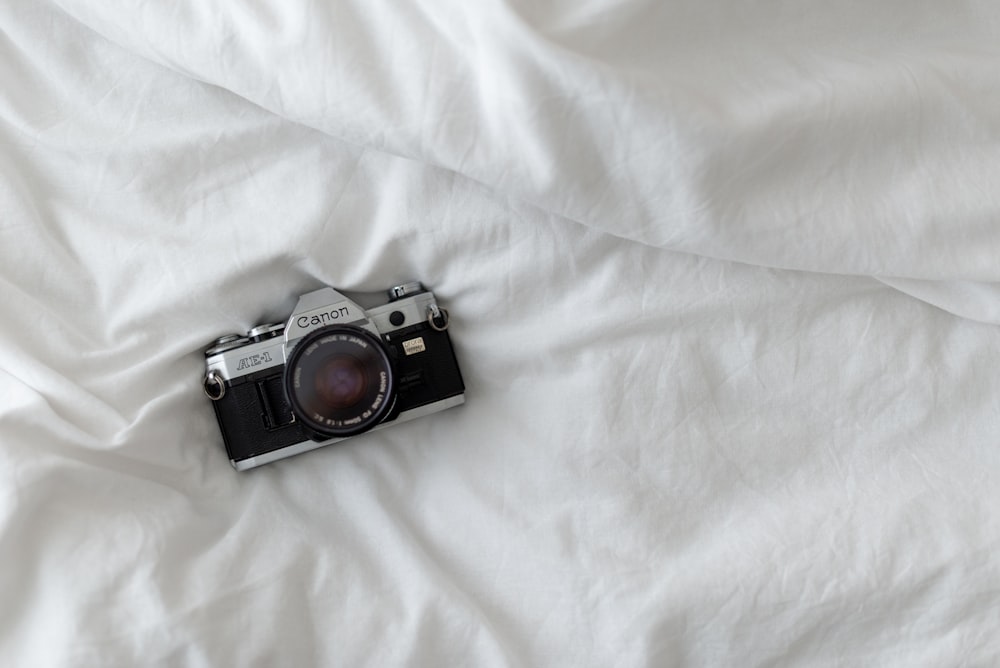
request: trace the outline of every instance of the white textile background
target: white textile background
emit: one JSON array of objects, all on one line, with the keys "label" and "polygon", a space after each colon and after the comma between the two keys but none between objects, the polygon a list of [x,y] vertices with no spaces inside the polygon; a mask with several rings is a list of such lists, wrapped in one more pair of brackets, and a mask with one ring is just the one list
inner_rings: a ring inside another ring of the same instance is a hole
[{"label": "white textile background", "polygon": [[[5,1],[0,10],[0,665],[990,665],[1000,659],[999,519],[1000,324],[1000,11],[993,3],[761,2],[410,3],[289,0],[102,4]],[[201,385],[204,348],[215,336],[286,316],[298,294],[322,285],[371,292],[414,278],[430,286],[453,315],[451,332],[468,386],[466,406],[243,473],[232,471]]]}]

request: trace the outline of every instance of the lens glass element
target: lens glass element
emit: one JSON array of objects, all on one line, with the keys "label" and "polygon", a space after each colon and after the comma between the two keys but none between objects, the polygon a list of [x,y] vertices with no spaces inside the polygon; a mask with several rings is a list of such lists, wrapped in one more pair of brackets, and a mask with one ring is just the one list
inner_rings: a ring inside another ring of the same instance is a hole
[{"label": "lens glass element", "polygon": [[315,389],[317,394],[328,406],[338,409],[347,409],[356,404],[364,395],[368,387],[368,380],[362,362],[351,354],[339,353],[330,356],[324,361],[315,377]]},{"label": "lens glass element", "polygon": [[300,421],[324,439],[357,434],[371,428],[383,419],[391,406],[395,388],[395,379],[389,358],[379,338],[366,330],[350,326],[331,326],[311,332],[298,343],[292,352],[285,369],[285,387],[290,406]]}]

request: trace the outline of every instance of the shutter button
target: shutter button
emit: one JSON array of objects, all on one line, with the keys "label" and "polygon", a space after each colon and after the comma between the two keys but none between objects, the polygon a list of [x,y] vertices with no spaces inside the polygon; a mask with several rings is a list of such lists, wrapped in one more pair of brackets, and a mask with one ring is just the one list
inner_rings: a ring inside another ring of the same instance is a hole
[{"label": "shutter button", "polygon": [[389,299],[391,301],[396,301],[405,297],[425,291],[425,289],[420,282],[415,282],[415,281],[391,287],[388,291]]}]

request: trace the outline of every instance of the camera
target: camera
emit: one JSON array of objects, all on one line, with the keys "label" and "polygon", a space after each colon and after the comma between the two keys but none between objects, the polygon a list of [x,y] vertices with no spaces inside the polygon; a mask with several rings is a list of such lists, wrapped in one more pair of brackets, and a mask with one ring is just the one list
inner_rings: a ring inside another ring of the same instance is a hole
[{"label": "camera", "polygon": [[387,301],[366,309],[329,286],[301,295],[287,322],[256,325],[245,334],[232,334],[216,339],[206,351],[205,393],[211,399],[230,461],[237,470],[245,470],[343,440],[357,434],[442,411],[464,403],[464,385],[448,332],[449,314],[418,281],[389,288]]}]

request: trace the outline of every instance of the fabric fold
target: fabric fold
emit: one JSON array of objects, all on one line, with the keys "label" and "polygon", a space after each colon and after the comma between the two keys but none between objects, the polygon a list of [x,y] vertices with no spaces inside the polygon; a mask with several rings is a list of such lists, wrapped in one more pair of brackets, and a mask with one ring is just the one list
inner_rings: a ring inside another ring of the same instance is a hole
[{"label": "fabric fold", "polygon": [[135,2],[127,9],[61,0],[62,8],[109,39],[147,58],[233,92],[276,114],[344,140],[456,171],[503,194],[617,236],[672,250],[769,267],[926,280],[1000,281],[1000,196],[994,186],[1000,176],[1000,119],[990,111],[1000,106],[1000,42],[992,8],[984,3],[910,9],[903,18],[889,6],[771,3],[766,12],[738,6],[720,8],[693,2],[597,2],[544,9],[516,2],[399,5],[342,0],[338,2],[170,3]]}]

